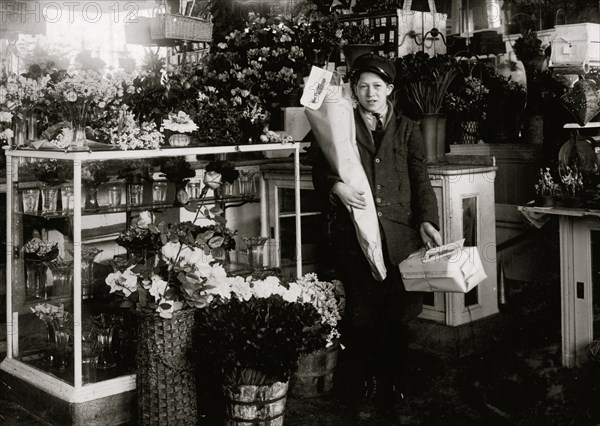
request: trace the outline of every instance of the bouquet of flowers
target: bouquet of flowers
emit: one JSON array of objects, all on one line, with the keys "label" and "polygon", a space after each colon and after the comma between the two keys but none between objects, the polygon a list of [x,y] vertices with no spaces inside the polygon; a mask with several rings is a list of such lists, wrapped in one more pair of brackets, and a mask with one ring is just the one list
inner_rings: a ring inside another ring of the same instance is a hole
[{"label": "bouquet of flowers", "polygon": [[25,260],[37,262],[50,262],[57,258],[59,253],[58,242],[48,242],[41,239],[38,232],[36,231],[31,239],[24,244],[23,248]]},{"label": "bouquet of flowers", "polygon": [[449,116],[454,117],[461,121],[480,121],[485,120],[487,104],[487,97],[489,90],[485,87],[480,79],[472,77],[466,77],[461,85],[446,94],[444,101],[444,109]]},{"label": "bouquet of flowers", "polygon": [[129,229],[119,234],[119,235],[115,242],[126,249],[131,253],[138,255],[148,252],[153,253],[161,247],[160,239],[157,232],[151,232],[150,227],[153,226],[153,219],[151,214],[147,211],[142,211],[138,217],[133,219]]},{"label": "bouquet of flowers", "polygon": [[192,223],[187,223],[170,226],[164,223],[157,225],[148,222],[148,215],[143,217],[144,224],[136,223],[137,227],[143,230],[146,225],[151,238],[160,248],[153,257],[147,259],[142,263],[135,263],[123,270],[119,269],[107,276],[105,281],[110,287],[110,293],[115,293],[126,299],[121,303],[121,307],[132,307],[139,312],[155,312],[163,318],[171,318],[174,312],[203,305],[204,291],[215,286],[227,276],[222,266],[216,263],[210,254],[210,248],[206,240],[206,235],[194,234]]},{"label": "bouquet of flowers", "polygon": [[224,374],[226,384],[239,384],[262,385],[280,381],[285,382],[296,369],[299,357],[325,347],[330,339],[338,336],[336,327],[339,316],[334,298],[321,287],[312,285],[319,281],[313,275],[295,282],[283,283],[275,276],[268,276],[263,279],[238,277],[227,278],[205,288],[198,321],[199,348],[200,356]]},{"label": "bouquet of flowers", "polygon": [[136,121],[132,112],[126,111],[122,111],[116,127],[110,129],[109,139],[112,144],[119,147],[121,150],[136,149],[159,149],[164,142],[164,137],[153,122],[143,122],[140,124]]},{"label": "bouquet of flowers", "polygon": [[0,141],[3,145],[7,143],[13,138],[14,134],[11,128],[13,114],[7,111],[0,111]]},{"label": "bouquet of flowers", "polygon": [[67,182],[71,180],[73,176],[72,162],[53,159],[41,159],[39,160],[22,163],[19,167],[19,173],[33,175],[39,182],[53,185],[59,185]]},{"label": "bouquet of flowers", "polygon": [[561,171],[560,176],[564,189],[567,195],[574,197],[581,191],[583,191],[584,187],[583,175],[575,165],[571,166],[563,164],[559,169]]},{"label": "bouquet of flowers", "polygon": [[58,306],[52,304],[46,303],[39,303],[34,307],[30,307],[31,311],[40,319],[46,323],[55,323],[63,327],[69,324],[72,320],[72,316],[70,312],[66,311],[62,303]]},{"label": "bouquet of flowers", "polygon": [[198,126],[193,122],[189,115],[182,111],[179,111],[176,115],[169,112],[168,118],[163,120],[161,130],[166,129],[170,130],[176,133],[190,133],[198,130]]}]

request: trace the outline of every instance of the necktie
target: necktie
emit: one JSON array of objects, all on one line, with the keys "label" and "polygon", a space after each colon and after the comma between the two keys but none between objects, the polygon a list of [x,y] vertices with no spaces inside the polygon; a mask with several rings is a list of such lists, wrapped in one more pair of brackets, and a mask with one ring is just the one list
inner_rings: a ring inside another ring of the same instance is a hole
[{"label": "necktie", "polygon": [[376,124],[375,129],[373,132],[373,138],[376,151],[377,150],[379,150],[383,137],[383,123],[381,119],[381,115],[378,113],[373,113],[373,117],[374,116],[376,120]]}]

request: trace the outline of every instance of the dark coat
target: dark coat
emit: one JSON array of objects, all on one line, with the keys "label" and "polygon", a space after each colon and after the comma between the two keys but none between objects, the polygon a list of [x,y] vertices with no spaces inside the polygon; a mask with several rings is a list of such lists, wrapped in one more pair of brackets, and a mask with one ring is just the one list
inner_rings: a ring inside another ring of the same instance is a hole
[{"label": "dark coat", "polygon": [[[418,123],[402,115],[398,116],[390,109],[392,115],[389,120],[379,149],[376,153],[371,133],[358,110],[355,110],[356,134],[361,163],[367,175],[378,213],[380,227],[387,249],[384,255],[392,265],[396,265],[422,246],[418,228],[423,221],[431,222],[439,230],[437,201],[430,182],[425,159],[422,137]],[[332,207],[333,219],[333,241],[337,249],[345,251],[359,247],[353,225],[347,210],[340,202]],[[316,149],[313,167],[313,180],[315,188],[324,199],[330,200],[331,189],[340,179],[329,166],[320,151]],[[352,251],[344,256],[353,256]]]}]

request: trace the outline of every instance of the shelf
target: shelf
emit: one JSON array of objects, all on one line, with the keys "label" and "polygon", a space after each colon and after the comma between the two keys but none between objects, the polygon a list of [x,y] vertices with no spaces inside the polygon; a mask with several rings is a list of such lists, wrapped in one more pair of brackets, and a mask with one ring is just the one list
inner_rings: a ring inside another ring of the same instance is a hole
[{"label": "shelf", "polygon": [[[302,217],[311,216],[318,216],[324,214],[321,212],[304,212],[300,213],[301,218]],[[283,213],[280,213],[278,216],[281,218],[294,218],[296,214],[294,213],[296,212],[287,212]]]},{"label": "shelf", "polygon": [[[97,209],[82,209],[82,215],[85,216],[110,214],[132,212],[139,212],[147,210],[159,211],[174,208],[185,208],[185,206],[177,206],[172,202],[165,202],[161,203],[146,203],[134,206],[122,205],[117,207],[101,206]],[[237,203],[255,203],[261,200],[255,196],[234,196],[222,198],[208,197],[203,199],[203,206],[212,205],[219,203],[225,203],[225,205]],[[28,216],[40,217],[45,219],[64,218],[68,218],[73,216],[73,212],[69,211],[65,212],[61,211],[53,212],[41,212],[37,214],[21,213]],[[201,200],[194,199],[190,202]]]},{"label": "shelf", "polygon": [[583,126],[582,126],[577,123],[568,123],[564,124],[563,128],[568,129],[583,129],[596,128],[600,128],[600,122],[590,122]]}]

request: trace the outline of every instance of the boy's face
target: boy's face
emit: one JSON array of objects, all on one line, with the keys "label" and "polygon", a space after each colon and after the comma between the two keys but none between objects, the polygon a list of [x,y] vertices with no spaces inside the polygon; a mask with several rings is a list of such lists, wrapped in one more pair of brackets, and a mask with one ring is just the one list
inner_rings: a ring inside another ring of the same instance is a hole
[{"label": "boy's face", "polygon": [[376,112],[382,109],[387,102],[387,98],[391,93],[394,86],[385,82],[378,74],[370,72],[363,72],[356,83],[355,92],[358,101],[364,109],[370,112]]}]

